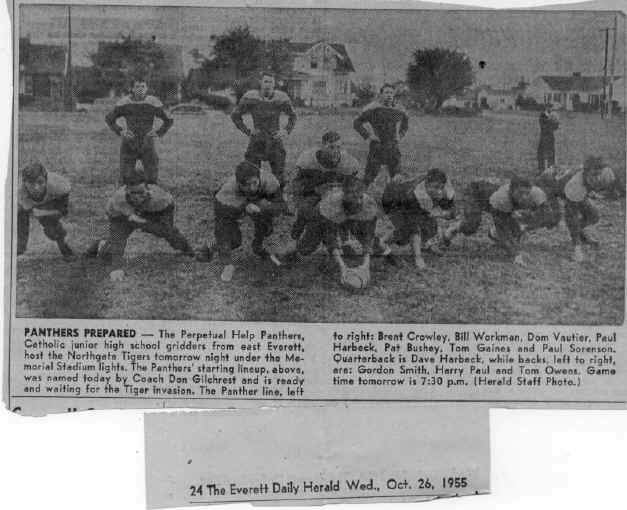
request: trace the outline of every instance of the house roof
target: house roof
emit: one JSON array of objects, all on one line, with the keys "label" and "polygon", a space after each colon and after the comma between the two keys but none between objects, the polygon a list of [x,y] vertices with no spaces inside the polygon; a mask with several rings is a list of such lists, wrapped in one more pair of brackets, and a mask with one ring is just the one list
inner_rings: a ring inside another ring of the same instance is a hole
[{"label": "house roof", "polygon": [[520,91],[518,88],[500,89],[494,88],[488,85],[478,87],[476,90],[478,93],[483,90],[492,95],[513,96]]},{"label": "house roof", "polygon": [[[586,92],[589,91],[599,90],[603,88],[603,76],[591,76],[572,75],[568,76],[539,76],[552,89],[558,91],[571,91],[573,90]],[[614,76],[615,81],[621,78],[620,76]]]},{"label": "house roof", "polygon": [[355,69],[344,44],[336,43],[329,43],[325,41],[317,41],[312,43],[300,42],[290,42],[289,45],[291,50],[295,53],[305,53],[319,43],[323,43],[333,48],[338,55],[338,70],[349,72],[355,72]]},{"label": "house roof", "polygon": [[63,74],[65,70],[66,61],[66,53],[65,48],[61,46],[42,44],[33,44],[26,38],[20,40],[20,46],[19,63],[23,68],[24,72],[31,73],[36,73]]}]

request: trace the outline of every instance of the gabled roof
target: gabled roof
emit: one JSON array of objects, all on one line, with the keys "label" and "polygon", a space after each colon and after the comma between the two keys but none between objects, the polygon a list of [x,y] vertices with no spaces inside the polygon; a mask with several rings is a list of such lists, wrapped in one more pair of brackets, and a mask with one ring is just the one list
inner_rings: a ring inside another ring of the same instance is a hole
[{"label": "gabled roof", "polygon": [[355,72],[355,69],[344,44],[336,43],[329,43],[325,41],[317,41],[312,43],[300,42],[290,42],[289,45],[290,49],[295,53],[305,53],[318,44],[322,43],[331,47],[336,53],[338,57],[338,69],[347,72]]},{"label": "gabled roof", "polygon": [[[552,89],[558,91],[583,91],[583,92],[599,90],[603,88],[603,76],[583,76],[579,75],[563,76],[546,76],[539,76]],[[620,76],[614,76],[615,81],[621,78]],[[607,82],[609,83],[611,77],[607,77]]]},{"label": "gabled roof", "polygon": [[61,74],[65,73],[66,57],[65,47],[61,46],[42,44],[33,44],[26,38],[20,39],[20,48],[19,63],[25,72],[30,73],[38,73]]}]

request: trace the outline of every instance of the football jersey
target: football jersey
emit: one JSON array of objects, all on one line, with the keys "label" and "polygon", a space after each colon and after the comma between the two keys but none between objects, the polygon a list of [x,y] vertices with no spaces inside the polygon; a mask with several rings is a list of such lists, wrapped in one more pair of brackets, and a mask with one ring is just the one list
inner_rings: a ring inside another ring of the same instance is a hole
[{"label": "football jersey", "polygon": [[48,172],[47,177],[47,182],[46,191],[42,199],[37,201],[32,198],[28,193],[23,183],[21,185],[18,194],[18,204],[21,209],[26,211],[30,211],[34,209],[51,210],[58,209],[57,204],[63,199],[69,196],[71,190],[71,186],[68,179],[56,173]]},{"label": "football jersey", "polygon": [[153,127],[155,116],[163,121],[161,126],[157,131],[157,135],[162,136],[170,128],[173,123],[173,119],[166,113],[161,102],[155,96],[146,96],[143,100],[135,101],[130,95],[124,97],[117,103],[115,107],[106,117],[106,121],[109,127],[119,135],[123,129],[116,122],[117,118],[124,117],[128,128],[134,135],[141,138],[154,128]]},{"label": "football jersey", "polygon": [[[494,209],[501,212],[510,213],[518,209],[512,200],[510,190],[510,183],[506,183],[500,187],[490,196],[489,201],[490,206]],[[534,207],[537,207],[543,204],[547,201],[547,196],[538,186],[532,186],[530,196]]]},{"label": "football jersey", "polygon": [[293,129],[296,119],[296,115],[293,109],[289,96],[281,90],[274,90],[272,95],[268,97],[263,96],[259,90],[251,90],[245,93],[232,113],[231,117],[236,126],[245,134],[249,135],[250,131],[243,121],[243,115],[248,114],[252,116],[254,128],[264,134],[276,134],[280,128],[280,116],[282,112],[289,117],[285,130],[289,133]]},{"label": "football jersey", "polygon": [[221,205],[241,212],[244,210],[247,204],[256,202],[263,199],[270,200],[274,200],[281,196],[280,184],[274,175],[265,169],[260,169],[260,183],[258,191],[253,196],[243,194],[240,190],[235,176],[231,176],[223,185],[215,196],[216,201]]},{"label": "football jersey", "polygon": [[172,195],[156,185],[152,184],[147,185],[148,198],[142,204],[135,206],[128,202],[127,197],[127,187],[123,186],[114,193],[109,200],[106,206],[106,214],[111,218],[127,217],[135,214],[141,216],[145,214],[158,213],[173,205],[174,201]]},{"label": "football jersey", "polygon": [[355,176],[359,173],[360,165],[356,159],[343,149],[341,152],[339,161],[336,166],[328,167],[323,165],[318,158],[319,149],[313,148],[305,151],[301,154],[296,163],[298,174],[295,180],[295,184],[297,188],[297,193],[301,196],[305,196],[315,194],[322,196],[333,184],[342,182],[345,177],[351,176]]},{"label": "football jersey", "polygon": [[372,128],[376,136],[384,143],[396,141],[397,137],[397,126],[400,123],[398,134],[402,137],[407,132],[408,126],[408,116],[404,109],[401,105],[394,104],[387,106],[379,101],[374,101],[366,106],[354,122],[354,128],[364,139],[368,138],[369,134],[364,124],[368,123]]}]

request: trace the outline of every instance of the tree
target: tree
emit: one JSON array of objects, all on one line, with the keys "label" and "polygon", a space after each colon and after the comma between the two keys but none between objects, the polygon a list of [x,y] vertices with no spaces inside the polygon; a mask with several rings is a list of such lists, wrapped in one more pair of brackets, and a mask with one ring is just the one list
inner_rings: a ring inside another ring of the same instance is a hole
[{"label": "tree", "polygon": [[[142,75],[151,87],[151,81],[157,83],[169,74],[167,67],[164,51],[154,40],[133,39],[129,34],[118,41],[108,42],[100,42],[97,51],[90,55],[95,70],[102,83],[110,90],[114,90],[117,95],[127,90],[130,79],[135,75]],[[160,91],[154,90],[159,95]]]},{"label": "tree", "polygon": [[474,76],[470,59],[464,54],[458,51],[444,48],[434,48],[430,49],[417,49],[412,56],[412,61],[407,68],[407,81],[411,92],[417,102],[428,111],[434,111],[439,109],[445,100],[457,94],[463,93],[464,89],[472,85],[474,80]]},{"label": "tree", "polygon": [[292,56],[288,39],[264,41],[253,34],[247,26],[238,26],[218,36],[212,35],[213,46],[209,57],[205,57],[197,50],[193,51],[192,55],[196,61],[200,63],[199,67],[190,71],[183,87],[188,97],[193,97],[199,91],[207,88],[218,89],[232,88],[238,100],[249,89],[257,85],[259,73],[264,70],[270,70],[279,77],[285,77],[292,68]]}]

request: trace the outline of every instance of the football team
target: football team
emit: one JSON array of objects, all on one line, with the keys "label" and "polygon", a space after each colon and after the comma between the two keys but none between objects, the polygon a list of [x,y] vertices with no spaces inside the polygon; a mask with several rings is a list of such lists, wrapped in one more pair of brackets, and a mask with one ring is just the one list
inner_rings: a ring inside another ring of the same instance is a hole
[{"label": "football team", "polygon": [[[378,98],[366,106],[352,124],[357,133],[370,143],[365,166],[343,148],[341,136],[335,131],[324,132],[318,145],[305,150],[297,159],[294,179],[289,184],[285,176],[286,151],[284,142],[294,128],[297,118],[288,94],[275,88],[275,76],[265,72],[261,77],[259,89],[245,92],[230,116],[235,126],[249,139],[245,155],[214,196],[213,240],[195,251],[175,224],[175,202],[173,196],[158,185],[158,158],[153,140],[166,134],[174,122],[158,98],[149,95],[145,78],[134,78],[130,95],[121,99],[105,119],[109,128],[121,138],[118,188],[107,201],[108,234],[90,244],[83,256],[98,257],[111,265],[110,278],[116,282],[124,277],[123,255],[129,236],[137,229],[165,239],[176,250],[201,262],[219,260],[222,281],[230,281],[236,270],[231,252],[242,245],[242,222],[249,216],[253,226],[252,253],[278,267],[290,267],[324,245],[342,283],[353,288],[362,288],[369,284],[371,257],[380,257],[396,267],[401,263],[393,247],[410,245],[416,270],[425,271],[424,251],[440,255],[458,234],[474,235],[481,225],[483,213],[490,217],[489,236],[515,264],[525,265],[520,243],[528,232],[541,228],[555,228],[563,217],[572,239],[574,261],[584,261],[583,245],[598,246],[583,229],[598,222],[600,216],[589,198],[612,188],[617,178],[600,157],[588,156],[579,168],[560,168],[555,165],[554,132],[560,124],[550,106],[540,115],[539,174],[534,180],[513,175],[509,180],[475,179],[458,195],[447,173],[439,168],[428,169],[422,177],[407,176],[402,172],[399,142],[408,131],[409,117],[395,97],[395,86],[383,84]],[[31,215],[42,225],[45,236],[55,242],[66,261],[76,256],[66,241],[66,231],[61,220],[69,211],[70,182],[36,162],[21,169],[18,197],[17,232],[17,255],[26,252]],[[271,252],[263,245],[279,216],[292,214],[285,195],[288,184],[293,192],[294,221],[290,233],[296,245],[282,254]],[[390,176],[379,201],[367,191],[384,165]],[[392,232],[385,240],[376,234],[377,223],[385,213],[392,225]],[[251,116],[252,126],[247,125],[245,116]],[[346,260],[360,258],[357,265]],[[162,121],[155,129],[155,117]],[[261,167],[266,160],[270,170]]]}]

